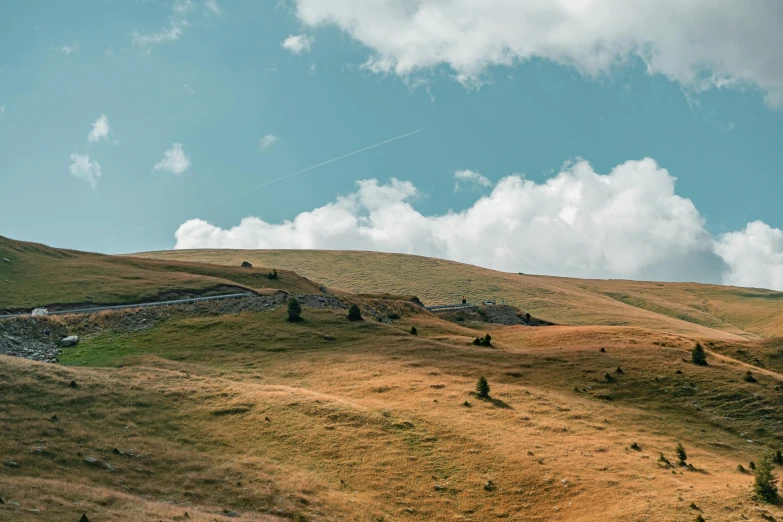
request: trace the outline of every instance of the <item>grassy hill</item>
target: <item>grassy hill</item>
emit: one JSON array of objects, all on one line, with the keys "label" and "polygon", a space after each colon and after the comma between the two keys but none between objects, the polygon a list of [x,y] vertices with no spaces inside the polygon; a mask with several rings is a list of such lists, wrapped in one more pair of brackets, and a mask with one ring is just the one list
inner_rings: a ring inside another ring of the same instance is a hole
[{"label": "grassy hill", "polygon": [[590,280],[505,273],[460,263],[418,256],[352,251],[270,250],[176,250],[138,254],[143,257],[172,261],[197,261],[215,264],[235,265],[245,259],[251,262],[291,270],[331,287],[355,293],[415,294],[428,305],[457,303],[463,293],[471,303],[493,298],[517,306],[533,315],[559,324],[635,326],[695,336],[750,339],[783,335],[783,292],[687,283],[660,283],[614,280]]},{"label": "grassy hill", "polygon": [[[0,521],[69,521],[86,514],[93,521],[291,521],[502,520],[591,522],[690,521],[701,513],[706,521],[781,520],[783,507],[753,500],[750,466],[767,449],[781,449],[783,436],[783,348],[777,332],[777,293],[702,285],[582,280],[509,274],[427,258],[355,252],[172,252],[148,254],[160,259],[99,256],[0,239],[2,276],[23,289],[0,295],[6,308],[61,302],[127,302],[174,293],[203,291],[223,285],[317,294],[320,282],[347,292],[341,296],[362,306],[365,321],[347,321],[345,309],[303,307],[303,322],[287,323],[285,306],[202,313],[191,307],[0,321],[0,337],[9,331],[20,342],[25,331],[79,334],[82,342],[61,352],[58,365],[0,355]],[[500,297],[558,325],[541,327],[449,322],[393,295],[417,295],[429,304],[457,301],[463,289],[471,301]],[[707,348],[708,366],[692,365],[689,352],[698,340]],[[480,375],[490,381],[490,399],[478,399],[474,388]],[[267,280],[268,268],[239,269],[244,260],[280,270],[280,280]],[[690,468],[676,464],[676,443],[686,446]],[[473,339],[489,332],[493,347],[473,346]],[[396,318],[381,323],[370,315]]]},{"label": "grassy hill", "polygon": [[[0,356],[0,385],[5,392],[0,412],[13,428],[0,431],[0,460],[19,464],[0,475],[0,520],[76,520],[82,511],[95,520],[182,520],[232,520],[221,515],[234,511],[244,520],[467,520],[668,521],[692,520],[701,511],[708,521],[755,520],[762,511],[778,518],[783,510],[750,502],[751,475],[737,471],[738,463],[747,468],[765,445],[777,448],[783,438],[783,396],[777,391],[781,376],[711,352],[708,368],[682,362],[692,342],[678,336],[630,327],[491,327],[495,348],[471,346],[476,331],[410,309],[394,324],[346,321],[344,311],[304,309],[304,323],[287,323],[282,309],[219,317],[175,319],[140,332],[109,331],[88,337],[78,346],[63,352],[64,367]],[[660,453],[674,463],[677,441],[686,447],[693,470],[659,462]],[[489,379],[492,400],[480,401],[472,392],[480,374]],[[742,378],[751,367],[758,381],[750,384]],[[744,341],[742,348],[752,350],[755,342]],[[407,333],[415,324],[419,336]]]},{"label": "grassy hill", "polygon": [[316,294],[320,292],[316,284],[292,272],[281,270],[279,279],[271,280],[266,277],[270,269],[257,266],[249,268],[230,266],[174,261],[162,261],[116,256],[110,256],[53,248],[38,244],[16,241],[0,236],[0,310],[28,310],[38,306],[92,304],[121,304],[207,293],[211,291],[232,291],[229,287],[239,287],[260,291],[281,289],[298,294]]}]

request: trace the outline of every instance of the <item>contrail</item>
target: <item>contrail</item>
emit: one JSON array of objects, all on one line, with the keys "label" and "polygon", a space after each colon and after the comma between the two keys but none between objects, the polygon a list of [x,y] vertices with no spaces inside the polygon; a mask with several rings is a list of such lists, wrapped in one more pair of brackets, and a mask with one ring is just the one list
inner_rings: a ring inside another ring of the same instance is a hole
[{"label": "contrail", "polygon": [[[269,181],[235,194],[228,196],[216,201],[217,203],[232,199],[272,184],[289,178],[318,168],[360,153],[409,136],[425,130],[422,128],[417,130],[359,149],[340,156],[303,169]],[[132,229],[136,232],[146,230],[160,224],[168,222],[166,220]]]},{"label": "contrail", "polygon": [[340,156],[306,168],[293,173],[288,174],[277,179],[271,180],[241,192],[229,196],[218,201],[223,201],[234,198],[267,186],[277,182],[315,169],[351,156],[409,136],[425,130],[423,128],[415,131],[404,134],[357,150]]}]

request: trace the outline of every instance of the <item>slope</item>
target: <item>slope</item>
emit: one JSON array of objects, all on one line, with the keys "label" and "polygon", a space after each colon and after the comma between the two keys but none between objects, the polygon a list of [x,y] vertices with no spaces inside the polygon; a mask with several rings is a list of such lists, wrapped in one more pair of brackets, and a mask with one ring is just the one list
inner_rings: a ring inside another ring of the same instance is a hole
[{"label": "slope", "polygon": [[471,303],[493,298],[517,306],[533,315],[559,324],[635,326],[702,337],[735,338],[739,336],[750,339],[783,335],[783,293],[767,291],[690,283],[659,283],[616,280],[602,281],[505,273],[455,262],[419,256],[352,251],[274,250],[177,250],[136,254],[141,257],[175,261],[195,261],[232,265],[243,259],[271,266],[289,269],[334,288],[357,293],[417,294],[427,305],[454,303],[464,294]]},{"label": "slope", "polygon": [[[492,327],[495,348],[471,346],[475,330],[445,322],[408,305],[394,324],[346,321],[344,311],[304,308],[304,323],[286,323],[284,309],[216,317],[175,317],[141,331],[110,331],[84,335],[82,344],[63,353],[64,368],[0,356],[0,384],[8,395],[0,411],[14,429],[0,430],[0,461],[18,463],[0,475],[0,520],[76,520],[82,511],[97,520],[121,520],[130,508],[136,521],[182,520],[186,511],[197,520],[231,520],[220,515],[235,512],[242,520],[267,520],[276,515],[295,520],[403,520],[654,521],[693,520],[698,509],[709,520],[752,520],[765,513],[778,518],[783,511],[777,506],[758,508],[750,500],[751,475],[736,470],[756,458],[765,446],[778,447],[783,419],[780,375],[755,370],[757,383],[744,382],[745,365],[711,354],[708,368],[682,363],[693,342],[678,336],[630,327]],[[692,469],[657,461],[662,452],[672,463],[678,440],[687,448]],[[472,393],[478,375],[489,378],[492,400],[481,401]],[[744,341],[733,346],[753,350],[756,342]],[[419,336],[407,333],[416,325]]]},{"label": "slope", "polygon": [[122,304],[209,293],[237,291],[237,287],[259,291],[282,289],[291,293],[319,294],[319,286],[293,272],[281,271],[278,279],[267,279],[268,269],[259,267],[247,268],[236,266],[212,265],[182,261],[166,261],[103,255],[53,248],[39,244],[16,241],[0,236],[0,310],[25,310],[40,306],[60,307],[69,305],[100,304]]}]

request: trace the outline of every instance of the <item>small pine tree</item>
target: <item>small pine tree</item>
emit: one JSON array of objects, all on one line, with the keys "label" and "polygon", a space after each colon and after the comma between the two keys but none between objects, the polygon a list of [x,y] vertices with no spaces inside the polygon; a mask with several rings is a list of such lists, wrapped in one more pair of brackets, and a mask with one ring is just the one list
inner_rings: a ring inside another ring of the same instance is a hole
[{"label": "small pine tree", "polygon": [[287,322],[298,322],[302,320],[301,315],[301,306],[296,298],[291,298],[288,302],[287,311],[288,315]]},{"label": "small pine tree", "polygon": [[414,326],[412,326],[410,332],[413,335],[417,335],[417,328]]},{"label": "small pine tree", "polygon": [[680,464],[685,466],[687,459],[687,454],[685,449],[682,445],[682,444],[678,442],[678,444],[675,450],[676,453]]},{"label": "small pine tree", "polygon": [[476,385],[477,396],[480,398],[489,398],[490,388],[488,382],[484,376],[480,376]]},{"label": "small pine tree", "polygon": [[355,304],[351,304],[349,308],[348,319],[352,321],[363,321],[361,314],[360,308]]},{"label": "small pine tree", "polygon": [[751,470],[755,470],[756,469],[756,465],[754,461],[750,461],[749,464],[749,466]]},{"label": "small pine tree", "polygon": [[774,455],[773,462],[777,464],[783,464],[783,454],[781,450],[777,450]]},{"label": "small pine tree", "polygon": [[267,278],[271,280],[275,280],[279,278],[277,271],[273,267],[272,271],[267,274]]},{"label": "small pine tree", "polygon": [[744,381],[749,383],[753,383],[757,382],[756,378],[753,376],[752,372],[748,370],[744,376],[743,379]]},{"label": "small pine tree", "polygon": [[756,466],[754,473],[755,480],[754,489],[755,494],[760,498],[768,502],[772,502],[776,500],[778,491],[777,486],[778,477],[774,474],[773,469],[772,455],[768,452],[765,452]]},{"label": "small pine tree", "polygon": [[691,353],[692,355],[692,360],[693,364],[697,365],[706,366],[707,362],[706,352],[700,343],[696,343],[696,344]]},{"label": "small pine tree", "polygon": [[702,515],[700,514],[699,513],[694,521],[695,522],[706,522],[706,521]]}]

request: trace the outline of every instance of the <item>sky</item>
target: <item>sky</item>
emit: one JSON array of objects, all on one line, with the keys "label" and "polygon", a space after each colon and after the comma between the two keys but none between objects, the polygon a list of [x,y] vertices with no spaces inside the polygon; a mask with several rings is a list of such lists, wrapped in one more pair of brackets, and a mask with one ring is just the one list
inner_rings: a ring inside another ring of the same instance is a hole
[{"label": "sky", "polygon": [[778,0],[731,1],[727,0],[559,0],[91,0],[70,2],[32,0],[0,6],[0,235],[74,249],[118,253],[180,248],[310,248],[375,250],[435,256],[506,271],[580,277],[709,282],[783,290],[783,52],[783,4]]}]

